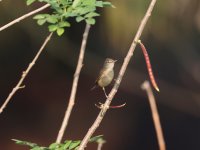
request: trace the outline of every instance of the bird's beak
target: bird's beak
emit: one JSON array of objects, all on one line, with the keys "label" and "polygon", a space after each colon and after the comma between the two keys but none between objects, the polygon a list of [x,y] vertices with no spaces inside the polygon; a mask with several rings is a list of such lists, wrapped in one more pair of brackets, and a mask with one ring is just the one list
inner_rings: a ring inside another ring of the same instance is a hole
[{"label": "bird's beak", "polygon": [[119,60],[114,60],[114,62],[117,62]]}]

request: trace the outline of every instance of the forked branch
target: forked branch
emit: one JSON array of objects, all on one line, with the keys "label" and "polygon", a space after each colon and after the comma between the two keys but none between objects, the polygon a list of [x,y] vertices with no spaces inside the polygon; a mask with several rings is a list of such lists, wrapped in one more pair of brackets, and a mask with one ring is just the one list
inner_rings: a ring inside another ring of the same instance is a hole
[{"label": "forked branch", "polygon": [[5,25],[1,27],[0,26],[0,31],[1,31],[15,24],[16,23],[17,23],[26,18],[43,10],[49,7],[50,5],[51,4],[47,4],[39,8],[24,15],[16,19]]},{"label": "forked branch", "polygon": [[75,100],[76,94],[78,83],[79,77],[83,64],[84,55],[87,41],[88,36],[90,28],[90,25],[88,24],[86,24],[85,30],[84,32],[81,46],[79,56],[77,65],[76,70],[74,74],[73,82],[71,92],[70,98],[68,104],[62,124],[57,137],[56,142],[59,143],[61,142],[63,136],[69,121],[70,116],[74,105],[75,104]]},{"label": "forked branch", "polygon": [[154,123],[155,128],[157,136],[158,143],[159,145],[159,149],[162,150],[166,150],[166,149],[163,133],[159,117],[159,115],[156,104],[154,95],[153,94],[151,87],[148,81],[146,81],[142,84],[141,88],[147,92],[149,102],[152,114],[152,116]]},{"label": "forked branch", "polygon": [[122,66],[119,73],[114,85],[105,102],[102,108],[93,124],[89,129],[87,133],[81,143],[78,149],[79,150],[83,150],[86,146],[89,140],[100,124],[107,110],[108,110],[111,103],[118,89],[124,75],[127,67],[129,63],[134,51],[137,44],[137,42],[140,38],[146,24],[148,20],[151,15],[151,13],[155,5],[156,1],[157,0],[152,0],[143,19],[142,20],[136,34],[134,39],[128,52],[125,58]]},{"label": "forked branch", "polygon": [[54,32],[50,33],[47,37],[39,50],[34,58],[25,71],[23,71],[21,78],[18,82],[17,84],[10,93],[3,104],[0,108],[0,114],[2,113],[4,109],[7,105],[8,103],[14,95],[18,90],[25,87],[26,86],[22,85],[23,82],[26,77],[32,68],[35,64],[37,60],[47,44],[50,39],[51,39],[53,33]]}]

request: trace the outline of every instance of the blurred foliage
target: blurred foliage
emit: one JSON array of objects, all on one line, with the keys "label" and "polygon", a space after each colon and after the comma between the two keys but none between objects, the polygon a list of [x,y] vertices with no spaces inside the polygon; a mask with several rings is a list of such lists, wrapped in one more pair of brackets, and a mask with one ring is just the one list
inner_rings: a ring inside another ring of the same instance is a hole
[{"label": "blurred foliage", "polygon": [[[30,150],[77,150],[81,142],[80,140],[76,140],[72,141],[73,140],[67,140],[63,142],[65,143],[53,143],[48,146],[50,147],[39,146],[35,143],[27,142],[28,141],[23,141],[15,139],[11,139],[17,143],[15,144],[22,145],[30,147]],[[97,135],[99,136],[95,136],[89,139],[89,143],[90,143],[94,142],[98,144],[99,143],[105,143],[105,140],[103,139],[103,135]]]},{"label": "blurred foliage", "polygon": [[[38,25],[42,25],[46,23],[46,21],[49,25],[48,26],[49,31],[52,32],[56,31],[57,33],[57,35],[61,36],[64,32],[65,31],[65,27],[70,27],[69,18],[73,17],[74,19],[75,17],[76,22],[80,22],[84,20],[85,20],[87,24],[93,25],[95,24],[95,20],[94,17],[100,16],[100,14],[96,12],[96,7],[98,7],[102,8],[106,6],[110,6],[115,7],[109,2],[100,1],[92,0],[73,0],[75,1],[69,0],[39,0],[39,2],[44,2],[48,4],[50,4],[52,10],[54,11],[50,14],[39,14],[34,17],[37,21]],[[27,0],[27,5],[31,5],[32,3],[36,1],[37,0]]]}]

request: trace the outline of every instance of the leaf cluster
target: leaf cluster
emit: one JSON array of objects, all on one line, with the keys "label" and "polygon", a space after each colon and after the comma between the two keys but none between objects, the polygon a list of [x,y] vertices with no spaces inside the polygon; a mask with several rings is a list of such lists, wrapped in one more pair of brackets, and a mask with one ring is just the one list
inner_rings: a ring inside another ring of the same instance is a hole
[{"label": "leaf cluster", "polygon": [[50,4],[52,11],[50,14],[39,14],[37,15],[32,18],[37,20],[38,25],[42,25],[46,23],[48,23],[48,28],[50,32],[52,32],[56,31],[59,36],[60,36],[64,33],[65,29],[65,27],[70,27],[69,17],[70,18],[75,18],[76,22],[78,22],[85,21],[87,24],[94,25],[96,21],[94,17],[100,16],[101,15],[95,11],[97,11],[97,7],[104,8],[102,7],[108,6],[115,7],[110,3],[112,2],[97,0],[27,0],[26,3],[27,5],[31,5],[32,3],[37,1],[42,2],[44,2]]},{"label": "leaf cluster", "polygon": [[[67,140],[63,142],[65,143],[53,143],[49,145],[49,147],[38,146],[36,143],[29,142],[27,141],[23,141],[15,139],[12,139],[16,144],[21,145],[29,146],[30,148],[30,150],[77,150],[81,142],[80,140],[76,140],[72,141],[73,140]],[[98,143],[103,143],[106,141],[103,139],[103,135],[99,135],[97,136],[93,137],[88,141],[91,143],[93,142]]]}]

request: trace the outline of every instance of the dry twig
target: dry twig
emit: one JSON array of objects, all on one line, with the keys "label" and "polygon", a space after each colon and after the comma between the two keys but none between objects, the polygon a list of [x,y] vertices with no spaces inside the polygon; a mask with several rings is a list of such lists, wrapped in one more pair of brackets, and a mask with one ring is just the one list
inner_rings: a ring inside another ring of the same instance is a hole
[{"label": "dry twig", "polygon": [[166,149],[163,133],[159,117],[159,115],[156,104],[154,95],[153,94],[152,90],[148,81],[146,81],[142,84],[141,88],[147,92],[148,97],[149,101],[152,114],[152,116],[154,123],[155,128],[157,136],[158,143],[159,145],[159,149],[162,150],[166,150]]},{"label": "dry twig", "polygon": [[86,46],[88,36],[90,28],[90,25],[86,24],[85,30],[83,36],[82,42],[79,55],[78,61],[75,73],[74,74],[73,82],[72,87],[71,93],[67,109],[66,110],[64,118],[60,129],[56,140],[57,143],[60,143],[64,134],[66,128],[68,124],[69,118],[75,102],[75,98],[77,89],[78,83],[80,72],[82,68],[83,64],[83,60]]},{"label": "dry twig", "polygon": [[105,142],[99,142],[98,145],[97,150],[102,150],[102,148]]},{"label": "dry twig", "polygon": [[39,8],[24,15],[16,19],[5,25],[1,27],[0,26],[0,31],[1,31],[11,26],[16,23],[17,23],[26,18],[43,10],[50,6],[50,4],[47,4]]},{"label": "dry twig", "polygon": [[23,71],[21,78],[18,82],[17,84],[10,93],[3,104],[0,109],[0,113],[2,113],[4,109],[7,105],[8,103],[16,92],[20,89],[25,87],[26,86],[22,86],[22,84],[24,80],[32,68],[35,64],[40,55],[44,49],[46,45],[50,39],[53,33],[54,32],[50,33],[47,37],[39,50],[34,58],[25,71]]},{"label": "dry twig", "polygon": [[104,104],[103,107],[99,113],[96,119],[92,125],[89,129],[87,133],[83,139],[78,149],[79,150],[83,150],[86,146],[89,140],[100,124],[106,112],[109,108],[110,104],[118,89],[123,77],[130,60],[132,56],[134,51],[137,44],[137,42],[140,38],[141,35],[148,20],[151,15],[151,13],[153,9],[156,2],[156,0],[152,0],[148,8],[144,17],[141,22],[137,32],[129,50],[125,58],[122,66],[119,73],[115,83]]}]

